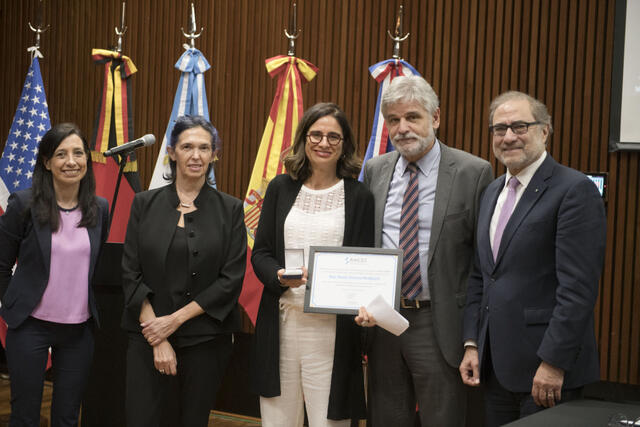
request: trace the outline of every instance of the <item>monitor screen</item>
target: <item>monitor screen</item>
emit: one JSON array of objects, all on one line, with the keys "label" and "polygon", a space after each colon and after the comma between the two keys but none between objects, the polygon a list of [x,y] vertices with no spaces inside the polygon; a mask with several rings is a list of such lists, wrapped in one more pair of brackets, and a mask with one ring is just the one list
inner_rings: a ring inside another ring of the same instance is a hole
[{"label": "monitor screen", "polygon": [[591,179],[598,189],[601,195],[604,199],[606,197],[607,179],[607,173],[598,172],[586,173],[586,175]]}]

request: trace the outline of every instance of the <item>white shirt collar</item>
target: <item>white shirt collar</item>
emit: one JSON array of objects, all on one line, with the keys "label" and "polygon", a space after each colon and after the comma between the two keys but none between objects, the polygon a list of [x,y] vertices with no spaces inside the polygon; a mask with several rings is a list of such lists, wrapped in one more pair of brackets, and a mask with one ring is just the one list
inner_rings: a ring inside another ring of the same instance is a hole
[{"label": "white shirt collar", "polygon": [[[533,176],[545,159],[547,155],[545,150],[539,157],[539,158],[519,172],[516,176],[521,185],[523,189],[527,187]],[[505,187],[513,175],[507,170],[505,181]]]}]

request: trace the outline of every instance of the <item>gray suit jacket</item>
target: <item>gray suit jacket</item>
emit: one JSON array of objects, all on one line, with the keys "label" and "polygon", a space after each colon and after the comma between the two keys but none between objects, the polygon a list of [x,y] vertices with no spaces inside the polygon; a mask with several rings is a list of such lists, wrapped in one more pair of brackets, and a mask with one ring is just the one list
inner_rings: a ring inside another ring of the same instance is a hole
[{"label": "gray suit jacket", "polygon": [[[454,368],[458,367],[463,355],[462,334],[462,320],[466,297],[466,283],[473,261],[477,215],[481,196],[485,188],[493,179],[492,168],[488,162],[463,151],[448,147],[439,141],[441,152],[428,256],[428,279],[432,305],[434,326],[437,342],[446,361]],[[395,151],[371,159],[365,164],[364,182],[373,194],[375,199],[375,247],[381,247],[383,217],[388,192],[396,163],[401,155]]]}]

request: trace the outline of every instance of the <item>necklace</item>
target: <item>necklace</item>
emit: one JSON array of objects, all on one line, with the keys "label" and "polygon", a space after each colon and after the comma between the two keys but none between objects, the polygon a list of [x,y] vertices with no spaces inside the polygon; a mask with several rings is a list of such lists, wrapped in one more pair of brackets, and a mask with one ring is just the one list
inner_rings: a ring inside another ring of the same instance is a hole
[{"label": "necklace", "polygon": [[186,208],[191,208],[195,199],[196,197],[197,199],[197,193],[195,197],[190,197],[191,201],[187,203],[183,201],[183,198],[187,198],[185,194],[180,190],[176,188],[179,198],[180,202],[180,206]]},{"label": "necklace", "polygon": [[76,210],[78,207],[78,205],[73,206],[75,207],[69,208],[64,208],[59,205],[58,204],[58,209],[63,213],[66,215],[68,215],[72,212]]}]

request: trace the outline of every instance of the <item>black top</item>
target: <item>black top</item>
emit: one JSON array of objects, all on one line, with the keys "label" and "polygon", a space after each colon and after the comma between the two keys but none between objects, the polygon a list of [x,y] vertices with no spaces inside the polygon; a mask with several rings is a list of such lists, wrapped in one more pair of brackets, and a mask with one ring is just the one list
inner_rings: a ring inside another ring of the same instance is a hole
[{"label": "black top", "polygon": [[[122,323],[124,329],[134,332],[140,332],[139,319],[142,302],[148,297],[156,315],[169,314],[194,300],[205,312],[180,326],[180,336],[213,336],[217,334],[234,332],[239,329],[241,318],[237,303],[244,275],[246,260],[246,233],[243,210],[241,201],[204,184],[194,203],[198,210],[184,214],[184,232],[186,244],[175,241],[176,227],[181,214],[176,208],[179,202],[174,184],[161,188],[136,194],[133,202],[124,246],[122,263],[123,271],[124,309]],[[169,276],[174,274],[180,283],[166,286]]]},{"label": "black top", "polygon": [[[169,313],[156,313],[156,315],[165,315],[170,314],[186,305],[185,295],[188,289],[189,272],[187,268],[189,259],[188,252],[187,235],[184,227],[176,226],[175,234],[169,248],[166,263],[167,274],[165,281],[165,286],[151,299],[168,298],[167,304],[160,304],[165,307],[173,306]],[[178,328],[168,339],[173,347],[185,347],[202,343],[210,340],[214,338],[216,334],[208,333],[201,335],[184,335],[183,331],[189,328],[189,323],[194,319],[190,319]]]}]

